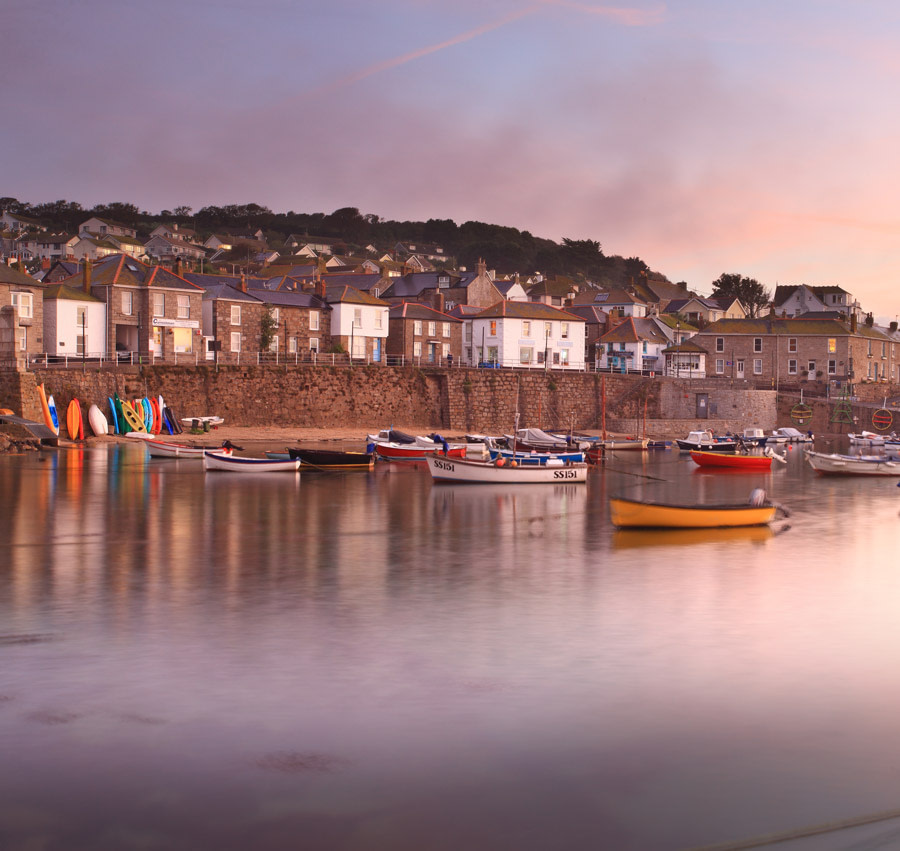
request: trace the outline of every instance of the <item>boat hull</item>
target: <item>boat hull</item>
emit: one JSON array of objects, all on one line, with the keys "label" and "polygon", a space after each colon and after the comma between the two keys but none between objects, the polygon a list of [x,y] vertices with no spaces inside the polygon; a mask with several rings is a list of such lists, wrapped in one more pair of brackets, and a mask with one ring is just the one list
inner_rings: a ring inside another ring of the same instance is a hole
[{"label": "boat hull", "polygon": [[[437,450],[411,444],[377,443],[374,450],[379,456],[391,460],[422,460],[429,456],[434,455],[436,451],[443,456],[444,454],[442,449]],[[464,457],[466,449],[464,444],[450,447],[446,457],[459,458]]]},{"label": "boat hull", "polygon": [[775,518],[776,506],[769,504],[759,506],[749,505],[684,506],[650,503],[611,497],[609,503],[612,523],[619,528],[724,528],[765,525]]},{"label": "boat hull", "polygon": [[772,457],[764,455],[741,455],[716,452],[699,451],[693,450],[690,454],[693,461],[701,467],[713,469],[766,470],[771,470]]},{"label": "boat hull", "polygon": [[806,456],[809,463],[816,472],[825,475],[874,476],[896,477],[900,478],[900,462],[885,456],[856,456],[820,453],[808,450]]},{"label": "boat hull", "polygon": [[586,459],[583,451],[550,453],[546,452],[525,452],[519,451],[514,454],[511,450],[491,449],[489,452],[490,460],[495,461],[499,458],[503,458],[507,462],[515,460],[519,465],[534,466],[540,466],[557,462],[565,464],[574,463],[582,463]]},{"label": "boat hull", "polygon": [[302,465],[307,465],[315,468],[332,469],[368,469],[374,465],[374,453],[337,451],[339,450],[290,448],[288,454],[290,458],[299,459]]},{"label": "boat hull", "polygon": [[192,446],[149,439],[145,441],[150,456],[164,458],[178,458],[198,460],[202,460],[205,454],[209,452],[225,455],[231,454],[231,449]]},{"label": "boat hull", "polygon": [[222,455],[214,451],[205,451],[203,458],[204,469],[208,471],[225,471],[259,473],[266,473],[287,472],[294,473],[298,471],[300,466],[300,459],[278,460],[273,460],[265,458],[252,458]]},{"label": "boat hull", "polygon": [[435,482],[475,484],[562,484],[586,482],[588,466],[582,462],[568,465],[521,465],[514,467],[507,465],[499,466],[495,463],[451,458],[432,455],[426,459],[431,476]]}]

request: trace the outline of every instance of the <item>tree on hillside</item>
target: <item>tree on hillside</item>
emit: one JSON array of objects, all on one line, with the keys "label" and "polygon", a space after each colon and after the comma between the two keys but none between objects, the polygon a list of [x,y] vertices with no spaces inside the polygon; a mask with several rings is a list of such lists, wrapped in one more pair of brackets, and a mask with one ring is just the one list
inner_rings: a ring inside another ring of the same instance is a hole
[{"label": "tree on hillside", "polygon": [[739,299],[748,312],[749,317],[756,318],[771,301],[771,293],[762,286],[757,280],[742,276],[736,273],[724,273],[712,283],[713,291],[712,296],[716,298],[723,297]]}]

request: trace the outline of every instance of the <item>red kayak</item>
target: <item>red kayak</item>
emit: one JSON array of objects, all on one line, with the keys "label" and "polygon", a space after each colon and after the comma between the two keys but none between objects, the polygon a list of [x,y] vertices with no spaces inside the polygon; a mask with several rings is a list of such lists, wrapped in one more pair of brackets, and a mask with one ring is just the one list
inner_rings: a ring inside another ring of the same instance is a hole
[{"label": "red kayak", "polygon": [[771,470],[772,459],[769,455],[745,455],[715,452],[697,451],[691,451],[690,455],[693,461],[702,467],[711,467],[750,470]]}]

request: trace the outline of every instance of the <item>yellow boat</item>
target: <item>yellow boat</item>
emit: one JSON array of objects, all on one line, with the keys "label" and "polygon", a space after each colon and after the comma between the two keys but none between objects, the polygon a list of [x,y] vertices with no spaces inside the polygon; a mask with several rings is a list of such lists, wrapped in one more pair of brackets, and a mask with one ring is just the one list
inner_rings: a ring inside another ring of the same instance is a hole
[{"label": "yellow boat", "polygon": [[771,525],[755,525],[757,526],[711,528],[671,528],[653,529],[625,528],[615,530],[612,539],[613,550],[622,550],[651,547],[694,546],[698,544],[747,542],[760,543],[767,541],[776,535]]},{"label": "yellow boat", "polygon": [[140,416],[130,403],[122,401],[122,411],[126,421],[133,431],[146,433],[146,427],[144,419]]},{"label": "yellow boat", "polygon": [[777,505],[765,500],[760,504],[749,503],[726,505],[696,505],[690,506],[657,503],[619,498],[609,498],[611,521],[618,528],[721,528],[765,525],[775,518]]}]

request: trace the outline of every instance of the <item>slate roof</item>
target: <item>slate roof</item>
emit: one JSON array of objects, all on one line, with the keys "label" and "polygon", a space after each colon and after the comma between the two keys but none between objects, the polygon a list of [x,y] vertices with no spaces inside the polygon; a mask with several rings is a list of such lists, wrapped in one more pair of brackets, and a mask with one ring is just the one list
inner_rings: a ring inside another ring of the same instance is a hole
[{"label": "slate roof", "polygon": [[675,330],[677,325],[679,330],[690,332],[696,332],[698,328],[683,320],[679,320],[674,314],[664,313],[655,317],[656,320]]},{"label": "slate roof", "polygon": [[311,292],[301,290],[295,291],[287,290],[259,292],[258,298],[268,305],[317,309],[330,309],[328,302]]},{"label": "slate roof", "polygon": [[633,342],[648,341],[658,343],[668,343],[668,338],[655,325],[650,319],[629,317],[601,336],[601,342]]},{"label": "slate roof", "polygon": [[204,300],[221,300],[260,303],[262,300],[249,293],[245,293],[239,288],[223,282],[219,282],[205,287]]},{"label": "slate roof", "polygon": [[599,305],[589,304],[576,304],[566,308],[567,312],[583,318],[589,324],[606,324],[608,320],[608,315]]},{"label": "slate roof", "polygon": [[392,307],[389,312],[389,317],[391,320],[400,319],[410,319],[432,321],[445,321],[462,322],[462,319],[447,313],[441,312],[421,303],[413,302],[404,302]]},{"label": "slate roof", "polygon": [[0,263],[0,283],[29,286],[34,287],[39,287],[42,285],[37,280],[13,267],[9,266],[4,263]]},{"label": "slate roof", "polygon": [[57,299],[103,303],[102,300],[86,292],[83,290],[60,283],[47,286],[44,291],[43,297],[44,301]]},{"label": "slate roof", "polygon": [[780,305],[786,301],[802,287],[804,287],[815,295],[824,302],[823,295],[842,293],[849,295],[849,293],[841,287],[836,285],[826,286],[794,285],[777,285],[775,291],[773,298],[773,304]]},{"label": "slate roof", "polygon": [[[223,275],[203,274],[191,272],[183,272],[182,277],[191,283],[206,289],[219,284],[227,284],[234,287],[239,288],[241,283],[241,275]],[[250,288],[253,282],[264,279],[259,279],[246,277],[248,288]]]},{"label": "slate roof", "polygon": [[662,350],[665,353],[698,353],[706,355],[709,354],[706,349],[691,340],[687,340],[677,345],[672,345]]},{"label": "slate roof", "polygon": [[334,285],[328,286],[326,283],[326,301],[329,303],[351,303],[389,307],[388,303],[378,298],[372,296],[351,286],[345,285]]},{"label": "slate roof", "polygon": [[535,302],[524,302],[502,301],[483,310],[476,314],[476,318],[516,318],[551,321],[557,320],[585,322],[583,318],[574,314],[546,304]]},{"label": "slate roof", "polygon": [[[831,319],[779,318],[768,316],[754,319],[720,319],[707,326],[700,333],[706,336],[716,334],[735,334],[761,336],[773,334],[795,336],[846,336],[852,334],[848,322]],[[861,332],[867,327],[860,323],[857,333],[867,337]],[[874,329],[867,329],[880,339],[882,335]]]},{"label": "slate roof", "polygon": [[[433,271],[409,273],[390,279],[391,283],[382,295],[386,298],[417,298],[424,291],[429,289],[466,288],[478,275],[474,272],[449,272],[437,270]],[[449,277],[449,287],[439,287],[439,277]]]},{"label": "slate roof", "polygon": [[[152,266],[125,255],[115,255],[95,263],[91,273],[91,286],[121,285],[130,286],[149,286],[190,291],[203,291],[203,287],[197,285],[158,265]],[[81,272],[72,277],[79,279]]]}]

